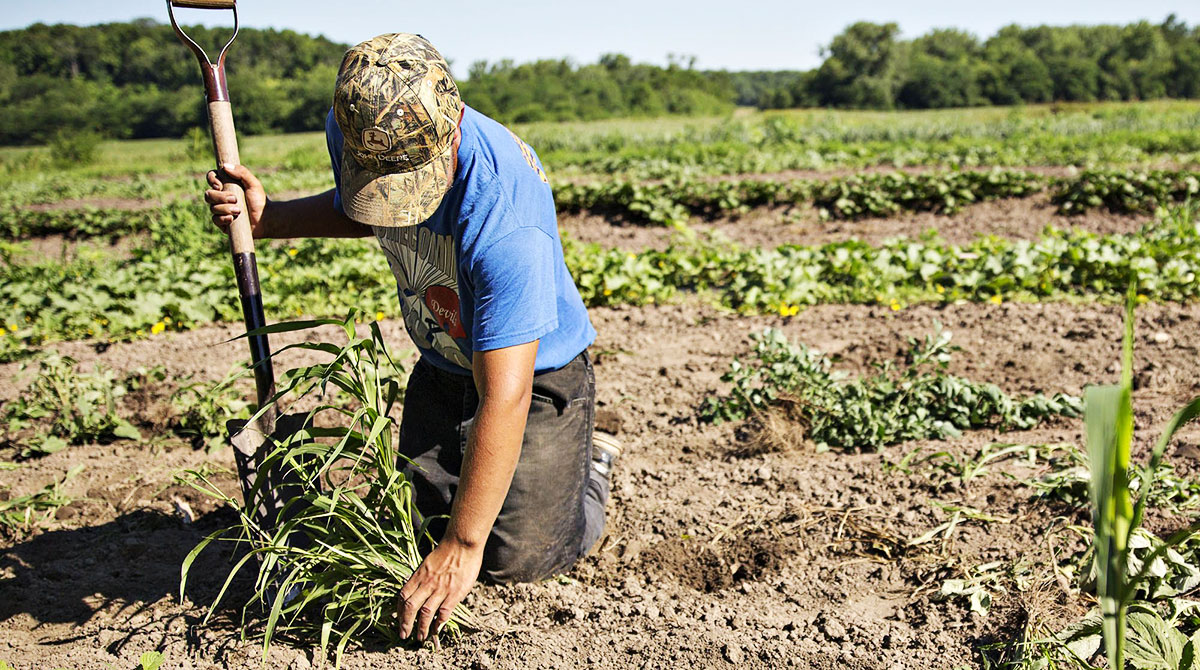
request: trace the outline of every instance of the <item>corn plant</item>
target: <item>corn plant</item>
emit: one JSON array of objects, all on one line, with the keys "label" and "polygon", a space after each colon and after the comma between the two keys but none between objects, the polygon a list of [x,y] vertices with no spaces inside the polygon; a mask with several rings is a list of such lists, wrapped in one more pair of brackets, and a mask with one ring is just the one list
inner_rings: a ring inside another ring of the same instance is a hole
[{"label": "corn plant", "polygon": [[[243,609],[243,619],[257,607],[268,610],[263,639],[264,657],[274,636],[281,634],[318,641],[324,653],[333,652],[338,663],[350,642],[371,634],[393,643],[402,643],[394,616],[400,589],[422,560],[417,543],[429,537],[413,502],[413,487],[402,471],[392,413],[403,394],[396,372],[402,369],[387,349],[377,323],[370,322],[366,338],[356,333],[354,312],[344,320],[316,320],[278,324],[255,332],[274,333],[331,325],[341,326],[348,341],[343,347],[324,342],[294,344],[279,350],[298,349],[328,355],[329,361],[288,371],[282,378],[276,401],[282,405],[319,391],[323,399],[329,386],[355,401],[323,404],[308,413],[305,428],[271,446],[258,472],[287,472],[289,487],[282,509],[265,519],[259,517],[257,501],[266,477],[259,477],[247,503],[227,495],[202,472],[190,472],[190,483],[238,511],[238,523],[205,537],[187,556],[182,567],[180,591],[182,599],[187,578],[198,554],[214,541],[231,541],[241,553],[212,604],[209,615],[218,607],[235,575],[248,565],[257,565],[254,592]],[[469,613],[460,606],[444,632],[457,636]],[[331,427],[313,427],[317,418]]]},{"label": "corn plant", "polygon": [[[1089,387],[1085,392],[1084,418],[1091,473],[1090,491],[1095,532],[1093,544],[1096,576],[1096,594],[1100,604],[1103,638],[1110,668],[1123,669],[1126,652],[1126,625],[1135,623],[1127,614],[1139,584],[1151,578],[1155,567],[1174,548],[1200,530],[1200,521],[1168,537],[1146,554],[1131,571],[1131,541],[1140,527],[1165,448],[1177,430],[1200,414],[1200,397],[1193,400],[1169,421],[1140,476],[1142,494],[1134,504],[1130,491],[1130,455],[1133,433],[1132,388],[1133,326],[1133,300],[1128,300],[1126,313],[1121,380],[1115,385]],[[1159,628],[1144,617],[1138,620],[1137,637],[1144,640]],[[1165,644],[1169,638],[1160,637],[1146,644]],[[1194,657],[1194,646],[1188,657]]]}]

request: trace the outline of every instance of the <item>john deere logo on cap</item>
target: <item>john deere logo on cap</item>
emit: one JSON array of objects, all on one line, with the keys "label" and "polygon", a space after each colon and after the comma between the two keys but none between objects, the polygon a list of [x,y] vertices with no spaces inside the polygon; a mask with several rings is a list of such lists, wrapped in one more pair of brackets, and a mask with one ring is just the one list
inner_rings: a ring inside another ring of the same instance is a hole
[{"label": "john deere logo on cap", "polygon": [[388,133],[382,129],[377,127],[374,127],[363,130],[362,135],[362,141],[364,148],[377,152],[386,152],[392,147],[391,139]]}]

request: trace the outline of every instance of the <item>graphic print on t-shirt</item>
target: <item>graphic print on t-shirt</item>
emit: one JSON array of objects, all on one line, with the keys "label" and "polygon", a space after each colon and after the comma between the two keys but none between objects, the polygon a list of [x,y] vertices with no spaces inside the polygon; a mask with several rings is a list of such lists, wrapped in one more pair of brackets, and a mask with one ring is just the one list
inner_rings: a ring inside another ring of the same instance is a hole
[{"label": "graphic print on t-shirt", "polygon": [[467,370],[471,370],[471,362],[454,339],[467,337],[461,321],[458,292],[457,267],[454,241],[450,235],[437,235],[424,225],[386,228],[378,227],[373,229],[387,258],[398,285],[403,316],[410,335],[419,347],[432,350],[448,361]]}]

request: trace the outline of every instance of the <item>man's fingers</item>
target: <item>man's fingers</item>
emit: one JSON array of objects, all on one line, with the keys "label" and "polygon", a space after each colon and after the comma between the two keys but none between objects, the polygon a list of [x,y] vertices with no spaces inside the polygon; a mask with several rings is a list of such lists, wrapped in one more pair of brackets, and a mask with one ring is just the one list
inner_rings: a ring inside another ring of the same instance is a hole
[{"label": "man's fingers", "polygon": [[418,616],[416,630],[418,642],[424,642],[428,636],[435,618],[436,617],[445,598],[443,594],[434,592],[418,609]]},{"label": "man's fingers", "polygon": [[418,586],[410,596],[405,596],[403,588],[400,595],[402,600],[400,612],[400,632],[402,638],[408,638],[413,632],[416,621],[419,615],[419,611],[431,595],[432,589],[422,584]]},{"label": "man's fingers", "polygon": [[221,183],[215,170],[211,170],[207,173],[206,177],[208,184],[214,189],[219,191],[222,187],[222,183]]},{"label": "man's fingers", "polygon": [[237,202],[237,196],[233,193],[226,192],[214,189],[206,190],[204,196],[205,202],[211,206],[223,204],[231,204]]},{"label": "man's fingers", "polygon": [[448,623],[453,613],[454,604],[448,599],[438,608],[431,632],[436,646],[439,641],[439,636],[443,627]]},{"label": "man's fingers", "polygon": [[231,177],[239,181],[245,189],[261,188],[261,184],[249,169],[242,165],[227,164],[223,164],[222,168],[225,173]]},{"label": "man's fingers", "polygon": [[223,217],[227,216],[235,219],[241,212],[241,207],[235,203],[233,204],[223,204],[215,205],[210,208],[214,216],[218,216]]}]

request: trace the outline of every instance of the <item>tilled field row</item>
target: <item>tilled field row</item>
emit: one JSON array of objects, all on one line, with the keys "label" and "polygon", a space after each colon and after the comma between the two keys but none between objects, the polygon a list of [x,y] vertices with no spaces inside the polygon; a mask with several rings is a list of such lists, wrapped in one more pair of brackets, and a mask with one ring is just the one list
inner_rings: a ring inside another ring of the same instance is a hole
[{"label": "tilled field row", "polygon": [[[1022,433],[971,432],[956,440],[905,443],[876,454],[814,453],[801,434],[792,448],[744,456],[747,426],[700,423],[696,412],[706,397],[725,392],[719,376],[752,346],[747,334],[769,326],[838,358],[838,369],[859,375],[941,324],[963,350],[950,363],[950,373],[994,382],[1010,393],[1080,392],[1085,385],[1115,379],[1121,314],[1117,307],[1061,304],[959,304],[909,307],[821,305],[789,317],[736,315],[693,302],[675,305],[595,308],[599,419],[628,446],[617,470],[607,538],[600,551],[560,579],[541,584],[477,588],[469,602],[486,626],[442,650],[357,649],[342,662],[347,669],[412,663],[425,667],[716,667],[907,668],[979,666],[981,641],[1015,639],[1024,624],[1061,625],[1082,613],[1077,598],[1055,587],[1045,544],[1050,537],[1060,553],[1081,550],[1062,525],[1086,522],[1086,512],[1059,502],[1039,502],[1025,483],[1045,475],[1043,461],[1018,458],[998,462],[974,479],[948,478],[938,461],[899,463],[916,449],[967,458],[997,442],[1036,445],[1080,445],[1081,422],[1065,419]],[[209,456],[175,440],[147,434],[148,442],[74,446],[0,475],[13,494],[27,493],[76,464],[86,466],[63,490],[77,499],[34,536],[7,541],[0,550],[0,655],[17,667],[103,668],[108,664],[135,664],[142,651],[161,649],[170,663],[201,669],[260,663],[261,646],[239,639],[239,612],[223,611],[204,627],[198,622],[229,566],[221,549],[203,553],[183,604],[175,596],[182,557],[205,533],[231,521],[229,513],[171,478],[179,468],[209,467],[219,484],[233,486],[229,451]],[[1192,389],[1200,307],[1194,305],[1144,305],[1137,322],[1138,422],[1154,426]],[[200,380],[220,379],[243,350],[231,327],[210,327],[97,350],[85,342],[62,344],[87,369],[97,362],[124,373],[153,363]],[[967,600],[939,595],[944,580],[971,576],[978,565],[1027,565],[1023,589],[1000,574],[987,616],[972,614]],[[280,641],[269,651],[270,664],[306,668],[315,658],[304,645]],[[1168,457],[1183,474],[1195,471],[1198,437],[1193,429]],[[912,541],[944,525],[958,507],[981,511],[920,545]],[[406,342],[400,322],[384,321],[385,337],[400,349]],[[233,583],[235,597],[251,586],[241,578]],[[22,378],[11,364],[0,369],[12,379]],[[280,366],[307,362],[295,356]]]}]

